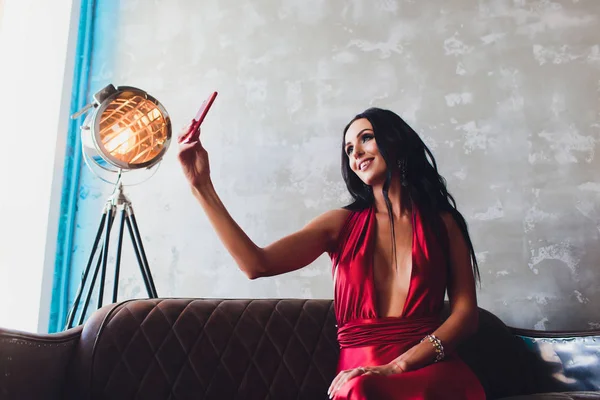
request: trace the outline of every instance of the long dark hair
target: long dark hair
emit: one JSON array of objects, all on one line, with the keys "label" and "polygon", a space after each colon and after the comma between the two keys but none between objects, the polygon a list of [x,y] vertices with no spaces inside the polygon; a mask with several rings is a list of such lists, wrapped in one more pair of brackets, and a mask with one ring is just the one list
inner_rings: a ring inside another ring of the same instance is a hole
[{"label": "long dark hair", "polygon": [[[378,148],[386,164],[386,178],[383,188],[383,192],[391,225],[394,260],[395,258],[395,234],[391,204],[388,194],[389,187],[394,177],[401,180],[402,187],[401,204],[408,208],[416,206],[433,229],[439,235],[445,231],[441,226],[444,221],[439,217],[441,213],[447,212],[453,217],[461,231],[469,249],[473,271],[476,280],[480,282],[480,275],[476,257],[465,219],[457,209],[453,196],[448,192],[445,179],[439,174],[433,154],[416,132],[399,116],[392,111],[376,108],[369,108],[352,119],[345,128],[342,144],[342,159],[341,168],[344,181],[354,201],[344,208],[356,211],[372,206],[374,199],[372,188],[364,183],[350,168],[348,156],[345,151],[344,140],[347,131],[352,123],[359,119],[366,119],[371,123]],[[393,173],[395,168],[399,172],[398,166],[402,166],[402,173]]]}]

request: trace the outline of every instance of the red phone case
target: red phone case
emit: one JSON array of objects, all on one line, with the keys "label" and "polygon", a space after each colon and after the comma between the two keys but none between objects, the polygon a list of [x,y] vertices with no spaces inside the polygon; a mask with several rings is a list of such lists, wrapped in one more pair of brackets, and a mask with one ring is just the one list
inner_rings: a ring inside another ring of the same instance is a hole
[{"label": "red phone case", "polygon": [[201,105],[186,135],[182,141],[182,143],[189,143],[193,141],[198,139],[199,135],[199,128],[218,94],[217,92],[213,92]]}]

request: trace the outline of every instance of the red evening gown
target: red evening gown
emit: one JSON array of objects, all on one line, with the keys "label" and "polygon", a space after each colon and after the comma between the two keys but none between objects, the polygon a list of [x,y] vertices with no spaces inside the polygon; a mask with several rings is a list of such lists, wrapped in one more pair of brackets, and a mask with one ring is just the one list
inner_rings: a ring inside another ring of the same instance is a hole
[{"label": "red evening gown", "polygon": [[[338,339],[340,346],[339,371],[365,366],[376,366],[386,364],[420,342],[425,335],[433,333],[441,324],[440,313],[443,306],[447,280],[447,260],[443,250],[448,242],[440,243],[432,229],[423,223],[420,213],[414,208],[412,215],[412,270],[407,297],[400,317],[379,317],[377,311],[373,272],[373,254],[376,219],[374,209],[371,208],[350,214],[341,232],[337,250],[330,254],[333,263],[334,285],[334,304],[338,327]],[[474,400],[485,399],[485,393],[478,379],[466,364],[455,354],[447,354],[445,359],[416,370],[388,376],[374,375],[365,375],[354,378],[341,387],[335,395],[335,400],[431,399]]]}]

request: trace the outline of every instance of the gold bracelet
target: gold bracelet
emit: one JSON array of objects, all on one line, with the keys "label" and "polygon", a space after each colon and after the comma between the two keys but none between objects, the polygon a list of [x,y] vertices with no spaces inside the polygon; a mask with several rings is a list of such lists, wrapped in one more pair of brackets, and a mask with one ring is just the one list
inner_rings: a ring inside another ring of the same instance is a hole
[{"label": "gold bracelet", "polygon": [[441,340],[434,335],[432,334],[424,337],[421,341],[422,342],[426,340],[427,339],[434,347],[436,354],[435,361],[436,363],[444,359],[445,357],[444,349]]}]

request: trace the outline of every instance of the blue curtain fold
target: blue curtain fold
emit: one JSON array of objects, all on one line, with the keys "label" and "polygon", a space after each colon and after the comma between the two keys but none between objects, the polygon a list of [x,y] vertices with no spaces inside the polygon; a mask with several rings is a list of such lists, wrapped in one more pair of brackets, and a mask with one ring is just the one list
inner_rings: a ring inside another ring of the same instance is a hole
[{"label": "blue curtain fold", "polygon": [[[71,273],[71,253],[73,245],[77,196],[82,161],[79,128],[81,126],[83,117],[76,120],[71,120],[68,129],[62,187],[60,216],[58,228],[57,241],[49,323],[48,332],[53,333],[63,330],[68,309],[69,277]],[[88,104],[91,60],[93,41],[95,0],[81,0],[81,6],[73,79],[73,90],[71,96],[70,115],[76,112]]]}]

